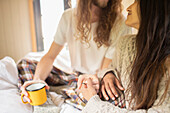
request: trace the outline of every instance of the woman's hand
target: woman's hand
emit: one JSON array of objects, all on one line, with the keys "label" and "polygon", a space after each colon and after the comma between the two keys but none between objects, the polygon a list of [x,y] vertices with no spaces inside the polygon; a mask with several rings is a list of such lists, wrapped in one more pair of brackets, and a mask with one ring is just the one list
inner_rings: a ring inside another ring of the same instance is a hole
[{"label": "woman's hand", "polygon": [[106,74],[101,82],[101,90],[100,97],[102,92],[103,97],[107,100],[109,100],[109,96],[112,100],[115,100],[116,97],[118,97],[118,94],[115,88],[115,84],[120,90],[124,90],[124,89],[117,78],[116,79],[115,75],[112,74],[114,73],[110,73]]},{"label": "woman's hand", "polygon": [[26,101],[30,103],[32,101],[28,98],[28,94],[26,90],[26,87],[32,84],[37,83],[43,83],[47,86],[44,87],[47,89],[49,89],[49,87],[45,81],[41,80],[31,80],[33,81],[29,81],[23,82],[25,83],[21,86],[21,90],[22,92],[20,93],[24,94],[24,98]]},{"label": "woman's hand", "polygon": [[93,87],[95,88],[98,93],[99,89],[99,80],[97,76],[98,75],[92,75],[82,74],[84,75],[80,75],[78,79],[77,86],[78,84],[78,91],[82,86],[82,84],[84,81],[85,80],[88,78],[90,78],[92,82]]},{"label": "woman's hand", "polygon": [[80,91],[85,99],[86,99],[88,102],[90,98],[97,94],[97,93],[94,87],[93,86],[92,79],[91,78],[87,78],[85,81],[84,79],[85,83],[83,82],[81,87],[80,90]]}]

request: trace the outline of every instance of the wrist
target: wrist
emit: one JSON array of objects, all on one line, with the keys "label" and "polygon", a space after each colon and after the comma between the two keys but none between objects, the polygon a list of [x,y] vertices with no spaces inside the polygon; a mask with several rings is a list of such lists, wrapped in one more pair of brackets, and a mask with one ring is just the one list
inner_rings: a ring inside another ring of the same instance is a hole
[{"label": "wrist", "polygon": [[88,101],[96,95],[98,94],[96,93],[92,94],[88,97],[90,98],[87,98],[87,102]]},{"label": "wrist", "polygon": [[34,76],[33,80],[41,80],[39,77],[35,76]]},{"label": "wrist", "polygon": [[114,76],[115,76],[114,72],[113,71],[109,71],[105,73],[102,79],[103,81],[103,79],[106,75],[111,74]]},{"label": "wrist", "polygon": [[94,100],[95,98],[99,98],[100,100],[99,95],[96,94],[92,96],[88,101],[88,102]]}]

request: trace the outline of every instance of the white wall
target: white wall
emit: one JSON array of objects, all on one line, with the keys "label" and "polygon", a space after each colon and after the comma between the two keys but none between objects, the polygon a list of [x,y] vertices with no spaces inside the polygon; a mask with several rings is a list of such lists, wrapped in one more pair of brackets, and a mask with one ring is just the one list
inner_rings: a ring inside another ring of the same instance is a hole
[{"label": "white wall", "polygon": [[126,12],[127,7],[128,7],[135,1],[133,0],[122,0],[123,8],[123,12],[122,12],[125,16],[126,18],[127,14],[127,10]]},{"label": "white wall", "polygon": [[44,45],[44,50],[47,51],[48,51],[53,41],[54,36],[56,32],[58,24],[63,12],[64,12],[64,4],[63,0],[40,0],[41,5],[42,25],[42,30]]},{"label": "white wall", "polygon": [[30,29],[29,10],[28,0],[0,0],[0,59],[6,56],[10,56],[16,61],[32,50],[31,37]]},{"label": "white wall", "polygon": [[[29,12],[28,1],[30,0],[0,0],[0,59],[6,56],[10,56],[16,60],[14,61],[16,61],[21,58],[26,54],[32,50],[31,38],[30,27]],[[134,0],[124,0],[122,1],[124,8],[123,13],[126,17],[127,14],[126,9],[130,4],[134,2]],[[59,13],[56,16],[60,17],[63,10],[64,9],[60,7],[64,4],[62,4],[56,3],[59,9],[62,10],[60,13],[58,10],[54,10],[53,14]],[[43,35],[46,37],[45,35],[50,34],[51,36],[49,37],[54,37],[51,35],[54,35],[56,27],[57,26],[53,26],[54,30],[51,30],[51,29],[45,34]],[[53,24],[49,24],[50,21],[47,21],[47,23],[43,30],[49,26],[50,26]],[[51,1],[58,2],[62,0],[50,0]],[[46,51],[49,48],[46,42]],[[48,40],[48,44],[49,43],[49,39],[48,39],[44,39],[47,41]],[[57,18],[52,18],[52,20],[54,20]],[[47,0],[43,0],[44,2]],[[53,25],[57,25],[56,23]],[[46,10],[48,9],[47,7]],[[47,15],[50,16],[52,15]]]}]

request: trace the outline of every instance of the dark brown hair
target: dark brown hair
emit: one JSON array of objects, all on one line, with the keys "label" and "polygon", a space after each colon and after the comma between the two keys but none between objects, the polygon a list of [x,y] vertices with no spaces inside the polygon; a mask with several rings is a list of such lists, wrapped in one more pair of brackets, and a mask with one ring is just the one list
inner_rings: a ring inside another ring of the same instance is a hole
[{"label": "dark brown hair", "polygon": [[[166,68],[170,68],[170,67],[165,67],[165,60],[170,57],[170,11],[170,4],[169,0],[138,0],[139,7],[140,13],[140,26],[139,31],[136,37],[136,43],[137,53],[133,64],[132,69],[130,76],[130,90],[132,95],[131,96],[131,103],[133,99],[135,101],[135,105],[134,109],[147,109],[151,107],[154,103],[158,96],[158,93],[157,93],[159,85],[161,80],[165,74],[166,70]],[[168,74],[167,79],[166,86],[164,94],[162,96],[162,100],[165,99],[169,85],[170,79]]]},{"label": "dark brown hair", "polygon": [[[99,48],[101,46],[104,44],[105,46],[109,46],[109,37],[111,29],[115,21],[117,16],[121,13],[121,0],[109,0],[107,7],[103,8],[102,7],[102,12],[100,14],[98,25],[96,32],[97,33],[97,37],[94,37],[94,40]],[[93,0],[79,0],[78,2],[77,13],[78,17],[77,15],[78,22],[77,27],[78,32],[76,37],[81,39],[82,42],[84,42],[88,43],[90,40],[90,38],[88,38],[91,28],[91,22],[90,22],[92,17],[91,16],[91,6],[93,2]]]}]

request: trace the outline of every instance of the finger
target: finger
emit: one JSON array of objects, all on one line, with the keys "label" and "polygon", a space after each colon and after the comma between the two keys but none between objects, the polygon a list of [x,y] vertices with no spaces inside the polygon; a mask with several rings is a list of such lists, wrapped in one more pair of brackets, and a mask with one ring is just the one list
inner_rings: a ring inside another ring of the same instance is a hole
[{"label": "finger", "polygon": [[85,91],[86,93],[87,88],[88,87],[84,84],[83,83],[79,90],[83,95],[84,93]]},{"label": "finger", "polygon": [[95,85],[92,86],[97,90],[99,90],[99,84],[95,84]]},{"label": "finger", "polygon": [[33,81],[28,81],[24,82],[24,84],[22,86],[23,90],[24,89],[28,86],[34,83]]},{"label": "finger", "polygon": [[92,85],[99,84],[99,81],[95,80],[92,79],[92,84],[94,84]]},{"label": "finger", "polygon": [[92,80],[94,85],[95,84],[99,84],[99,80],[97,76],[96,75],[92,75],[92,77],[90,77]]},{"label": "finger", "polygon": [[[87,91],[85,92],[90,91],[91,94],[94,90],[95,93],[97,93],[95,89],[92,84],[92,82],[89,78],[87,81],[87,83],[83,83],[82,85],[82,89],[85,90]],[[90,84],[90,82],[91,82],[91,83]]]},{"label": "finger", "polygon": [[87,88],[85,84],[82,84],[81,90],[85,90],[83,89]]},{"label": "finger", "polygon": [[80,75],[78,79],[77,86],[78,84],[78,89],[80,89],[84,79],[85,74],[84,76],[82,75]]},{"label": "finger", "polygon": [[44,83],[46,85],[45,88],[45,89],[49,90],[50,88],[46,82],[45,81],[41,82]]},{"label": "finger", "polygon": [[121,85],[118,79],[115,79],[115,83],[120,90],[124,90],[123,86]]},{"label": "finger", "polygon": [[107,83],[106,82],[105,87],[107,93],[110,97],[111,98],[113,99],[111,100],[115,100],[115,98],[110,88],[109,83]]},{"label": "finger", "polygon": [[21,87],[22,94],[25,94],[23,95],[28,96],[28,94],[24,87]]},{"label": "finger", "polygon": [[119,105],[118,104],[118,101],[116,99],[115,101],[115,106]]},{"label": "finger", "polygon": [[[22,85],[23,90],[28,86],[35,83],[42,82],[41,80],[35,80],[37,81],[32,80],[30,81],[23,82],[25,83]],[[44,83],[44,82],[43,81],[43,83]]]},{"label": "finger", "polygon": [[92,83],[95,87],[96,85],[98,89],[99,87],[99,83],[100,85],[99,81],[93,81],[92,79]]},{"label": "finger", "polygon": [[50,88],[50,87],[46,85],[45,88],[45,89],[49,90]]},{"label": "finger", "polygon": [[[117,90],[116,90],[114,85],[113,82],[110,82],[109,84],[110,90],[111,88],[112,94],[114,94],[117,98],[118,96]],[[110,95],[108,95],[112,97],[110,98],[115,98]]]},{"label": "finger", "polygon": [[30,103],[32,101],[26,96],[24,96],[24,99],[28,102]]},{"label": "finger", "polygon": [[92,79],[90,78],[88,78],[86,79],[87,83],[87,87],[93,87]]},{"label": "finger", "polygon": [[28,96],[28,94],[26,90],[26,87],[34,83],[32,82],[34,81],[28,81],[24,82],[25,83],[21,86],[21,90],[24,95]]},{"label": "finger", "polygon": [[107,94],[106,93],[104,85],[102,85],[101,88],[102,93],[103,97],[107,100],[109,100],[109,98]]}]

